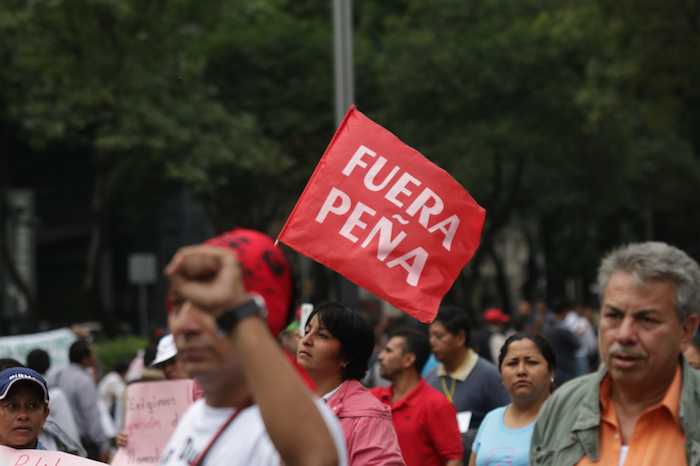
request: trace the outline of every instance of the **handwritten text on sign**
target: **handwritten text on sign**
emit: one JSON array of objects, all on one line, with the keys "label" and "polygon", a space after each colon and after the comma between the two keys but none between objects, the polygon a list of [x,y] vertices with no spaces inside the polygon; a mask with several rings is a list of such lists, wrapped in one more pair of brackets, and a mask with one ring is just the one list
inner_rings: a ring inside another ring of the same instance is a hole
[{"label": "handwritten text on sign", "polygon": [[67,453],[42,450],[20,449],[16,449],[4,446],[0,446],[0,457],[5,460],[6,466],[104,466],[104,463],[91,460]]},{"label": "handwritten text on sign", "polygon": [[111,464],[117,466],[148,464],[158,464],[160,460],[160,455],[170,438],[182,416],[193,400],[193,380],[173,380],[135,383],[128,386],[126,404],[125,429],[128,435],[128,445],[124,448],[120,448]]},{"label": "handwritten text on sign", "polygon": [[442,298],[478,247],[486,213],[451,176],[383,128],[352,108],[336,133],[279,236],[280,241],[340,273],[357,284],[424,322],[432,321]]}]

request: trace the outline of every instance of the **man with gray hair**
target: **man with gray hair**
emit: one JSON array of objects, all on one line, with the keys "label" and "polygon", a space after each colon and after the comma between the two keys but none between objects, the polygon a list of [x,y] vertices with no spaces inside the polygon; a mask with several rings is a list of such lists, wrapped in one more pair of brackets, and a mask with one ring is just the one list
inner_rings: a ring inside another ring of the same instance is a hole
[{"label": "man with gray hair", "polygon": [[535,426],[531,442],[530,465],[630,465],[641,466],[663,464],[700,465],[700,372],[692,370],[682,355],[698,326],[700,303],[700,268],[696,262],[677,248],[657,241],[630,245],[616,250],[603,259],[598,274],[600,300],[599,347],[604,363],[597,372],[571,381],[559,389],[542,409]]}]

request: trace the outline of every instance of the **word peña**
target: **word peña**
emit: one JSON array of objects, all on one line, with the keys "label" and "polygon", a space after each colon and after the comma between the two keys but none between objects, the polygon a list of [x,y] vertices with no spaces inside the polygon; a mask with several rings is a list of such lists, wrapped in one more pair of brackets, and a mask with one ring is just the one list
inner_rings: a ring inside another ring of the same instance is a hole
[{"label": "word pe\u00f1a", "polygon": [[[408,184],[419,186],[423,183],[406,171],[387,189],[388,185],[400,170],[397,165],[378,183],[377,176],[386,165],[387,159],[380,155],[366,173],[363,181],[364,187],[373,192],[386,191],[383,197],[400,209],[412,199],[405,212],[409,217],[413,217],[420,212],[417,222],[430,233],[441,232],[444,236],[441,246],[449,252],[460,222],[459,216],[453,215],[440,219],[430,226],[431,217],[436,217],[444,211],[444,202],[434,191],[426,187],[415,197]],[[357,202],[351,212],[352,200],[348,194],[337,188],[333,187],[326,198],[314,221],[323,224],[329,214],[344,216],[350,212],[339,234],[354,243],[358,242],[357,231],[367,229],[369,225],[362,217],[376,217],[376,210],[361,202]],[[360,246],[365,249],[377,236],[377,258],[383,262],[408,235],[404,230],[400,231],[393,237],[394,222],[382,215],[374,224]],[[408,273],[406,281],[411,286],[417,286],[429,254],[424,248],[418,247],[403,255],[386,263],[387,267],[392,268],[398,265],[405,269]],[[341,173],[349,177],[357,167],[368,169],[368,162],[363,159],[365,155],[376,157],[377,153],[361,144]],[[391,215],[400,225],[406,225],[410,222],[397,214]]]},{"label": "word pe\u00f1a", "polygon": [[[436,193],[426,186],[422,191],[404,211],[412,218],[420,211],[419,222],[430,234],[440,230],[445,236],[441,244],[447,251],[451,251],[451,245],[460,223],[458,215],[452,215],[430,226],[429,221],[431,216],[436,216],[444,211],[444,202]],[[410,197],[414,194],[408,187],[409,183],[419,186],[423,183],[407,172],[402,174],[399,178],[384,195],[385,199],[400,208],[404,206],[404,202],[398,196]],[[375,179],[388,160],[380,156],[365,175],[364,180],[364,186],[371,191],[378,192],[385,188],[398,172],[400,168],[396,165],[380,184],[375,184]],[[367,168],[368,164],[363,159],[364,154],[374,157],[378,154],[362,144],[342,171],[343,175],[350,176],[356,167]],[[428,202],[432,200],[432,205],[428,207]]]}]

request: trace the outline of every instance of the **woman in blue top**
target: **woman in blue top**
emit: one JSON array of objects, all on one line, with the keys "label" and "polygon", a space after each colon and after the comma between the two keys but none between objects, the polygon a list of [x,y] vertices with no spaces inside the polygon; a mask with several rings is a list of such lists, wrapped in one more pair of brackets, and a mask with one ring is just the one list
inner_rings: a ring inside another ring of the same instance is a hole
[{"label": "woman in blue top", "polygon": [[507,339],[501,350],[499,358],[499,367],[505,387],[511,397],[511,404],[489,412],[483,420],[473,444],[469,466],[482,466],[491,465],[526,466],[528,461],[530,442],[535,421],[541,408],[550,395],[556,367],[556,357],[550,343],[543,337],[534,333],[525,332],[516,334]]}]

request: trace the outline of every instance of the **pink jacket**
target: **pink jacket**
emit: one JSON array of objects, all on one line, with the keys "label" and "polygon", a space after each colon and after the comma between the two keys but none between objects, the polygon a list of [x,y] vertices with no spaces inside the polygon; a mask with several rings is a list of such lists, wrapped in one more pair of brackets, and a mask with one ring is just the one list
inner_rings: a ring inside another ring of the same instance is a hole
[{"label": "pink jacket", "polygon": [[328,406],[337,416],[343,429],[346,438],[349,466],[371,466],[376,465],[405,466],[395,431],[391,419],[391,408],[382,403],[356,380],[349,380],[344,382],[328,402]]}]

